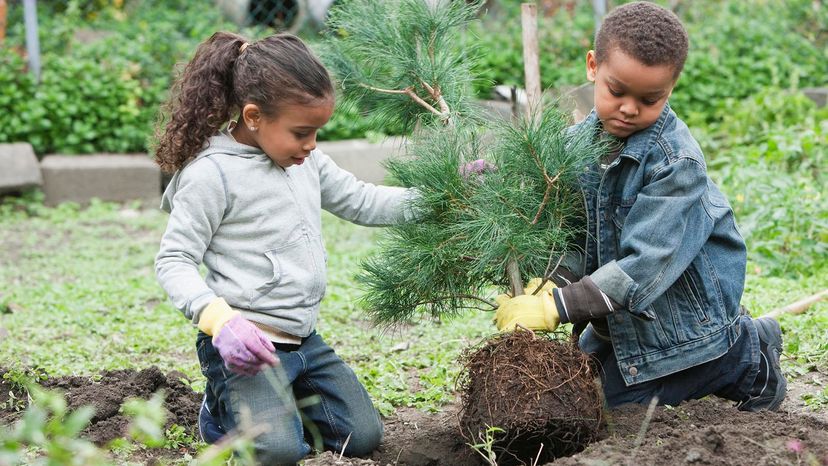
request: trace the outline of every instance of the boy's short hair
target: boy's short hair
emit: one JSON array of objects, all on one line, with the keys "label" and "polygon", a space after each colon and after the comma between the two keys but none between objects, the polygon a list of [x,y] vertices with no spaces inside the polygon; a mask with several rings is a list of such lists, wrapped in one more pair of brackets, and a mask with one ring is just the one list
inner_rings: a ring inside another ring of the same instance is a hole
[{"label": "boy's short hair", "polygon": [[610,12],[605,18],[596,35],[595,42],[596,59],[599,64],[606,59],[613,50],[617,49],[648,66],[669,65],[674,67],[674,77],[678,77],[682,70],[687,56],[689,40],[686,31],[678,18],[673,12],[653,3],[641,1],[621,5]]}]

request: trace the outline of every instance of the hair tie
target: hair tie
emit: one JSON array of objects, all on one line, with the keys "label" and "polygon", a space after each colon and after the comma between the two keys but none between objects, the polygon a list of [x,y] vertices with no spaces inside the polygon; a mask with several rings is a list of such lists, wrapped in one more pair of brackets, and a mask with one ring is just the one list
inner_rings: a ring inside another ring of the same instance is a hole
[{"label": "hair tie", "polygon": [[239,53],[240,54],[244,52],[250,44],[247,41],[240,46]]}]

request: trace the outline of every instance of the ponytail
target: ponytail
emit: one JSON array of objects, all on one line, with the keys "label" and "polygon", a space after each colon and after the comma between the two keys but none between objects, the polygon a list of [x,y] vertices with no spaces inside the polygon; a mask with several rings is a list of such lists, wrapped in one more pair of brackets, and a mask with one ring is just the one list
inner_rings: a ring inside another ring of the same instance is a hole
[{"label": "ponytail", "polygon": [[326,69],[301,40],[291,34],[277,34],[249,44],[241,35],[225,32],[217,32],[199,46],[193,58],[173,85],[169,99],[163,106],[157,129],[156,160],[163,172],[173,172],[181,168],[203,149],[209,137],[213,136],[247,103],[256,104],[265,116],[272,118],[277,115],[279,106],[287,103],[306,104],[317,98],[333,97],[334,90]]}]

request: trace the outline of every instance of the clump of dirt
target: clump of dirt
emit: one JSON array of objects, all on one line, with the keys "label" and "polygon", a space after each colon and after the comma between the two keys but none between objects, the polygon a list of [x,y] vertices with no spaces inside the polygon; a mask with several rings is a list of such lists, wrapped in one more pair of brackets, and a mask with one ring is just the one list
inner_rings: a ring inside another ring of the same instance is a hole
[{"label": "clump of dirt", "polygon": [[464,368],[459,381],[462,403],[460,422],[461,433],[470,444],[485,443],[488,429],[494,426],[500,430],[488,432],[494,440],[492,451],[497,454],[499,464],[545,461],[571,455],[582,450],[597,437],[602,421],[602,402],[594,371],[588,356],[583,353],[570,341],[521,330],[494,336],[479,347],[467,350],[461,358]]},{"label": "clump of dirt", "polygon": [[[174,371],[164,375],[156,366],[138,371],[130,370],[103,371],[99,377],[83,376],[72,376],[48,378],[39,383],[44,389],[63,391],[70,412],[84,405],[92,406],[95,412],[87,428],[80,435],[98,445],[103,445],[114,439],[126,437],[129,420],[119,412],[121,405],[126,399],[134,397],[148,399],[156,392],[163,389],[165,394],[166,428],[176,424],[184,428],[187,433],[197,439],[198,434],[197,419],[202,397],[181,380],[186,378],[182,373]],[[4,424],[10,424],[23,413],[19,406],[15,407],[5,403],[0,411],[0,420]],[[0,377],[0,397],[9,398],[7,394],[11,386]],[[0,369],[0,376],[7,371]]]}]

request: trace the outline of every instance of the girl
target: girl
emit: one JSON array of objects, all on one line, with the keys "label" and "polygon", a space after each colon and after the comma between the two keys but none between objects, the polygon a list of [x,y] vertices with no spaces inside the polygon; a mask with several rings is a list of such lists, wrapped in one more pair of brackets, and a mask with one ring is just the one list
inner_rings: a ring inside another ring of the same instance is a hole
[{"label": "girl", "polygon": [[[382,439],[382,423],[366,392],[355,375],[314,330],[326,284],[326,255],[321,234],[321,208],[360,225],[385,225],[413,219],[410,200],[416,195],[413,190],[362,183],[316,148],[317,131],[330,119],[334,106],[334,90],[326,69],[304,44],[293,35],[277,34],[251,43],[236,34],[218,32],[201,45],[175,85],[166,108],[168,115],[161,128],[155,154],[162,170],[175,173],[163,196],[162,207],[170,216],[156,260],[156,276],[174,304],[199,330],[196,346],[202,370],[208,381],[199,424],[205,441],[212,442],[247,419],[264,430],[254,441],[256,460],[264,464],[295,463],[312,451],[303,434],[303,418],[313,424],[305,425],[320,434],[324,448],[359,457],[373,451]],[[320,402],[297,409],[296,400],[314,396]],[[198,272],[202,262],[207,270],[205,279]]]}]

